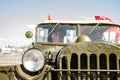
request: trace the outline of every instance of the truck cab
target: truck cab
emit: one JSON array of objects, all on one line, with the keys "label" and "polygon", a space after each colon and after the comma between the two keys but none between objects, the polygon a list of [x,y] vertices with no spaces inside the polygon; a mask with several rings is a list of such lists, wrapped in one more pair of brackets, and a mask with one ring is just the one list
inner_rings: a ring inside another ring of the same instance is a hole
[{"label": "truck cab", "polygon": [[[2,75],[0,79],[9,80],[98,80],[96,79],[105,80],[109,80],[107,79],[114,80],[120,80],[119,71],[120,73],[120,46],[119,48],[120,40],[120,24],[111,22],[112,21],[106,20],[100,20],[80,21],[68,21],[52,20],[48,20],[43,22],[42,22],[36,26],[35,31],[35,40],[32,44],[32,47],[25,51],[23,55],[21,57],[21,62],[20,64],[0,66],[0,75]],[[30,31],[25,33],[27,38],[32,38],[31,32]]]}]

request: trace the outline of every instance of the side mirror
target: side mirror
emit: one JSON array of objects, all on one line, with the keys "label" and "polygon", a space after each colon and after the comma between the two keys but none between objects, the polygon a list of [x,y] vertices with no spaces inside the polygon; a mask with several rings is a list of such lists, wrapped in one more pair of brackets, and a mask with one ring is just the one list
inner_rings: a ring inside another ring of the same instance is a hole
[{"label": "side mirror", "polygon": [[33,37],[33,33],[31,31],[27,31],[25,34],[26,38],[32,38]]},{"label": "side mirror", "polygon": [[34,46],[34,42],[32,38],[33,36],[33,35],[32,31],[27,31],[25,34],[26,38],[29,38],[27,39],[31,38],[32,40],[33,42],[32,43],[33,48]]}]

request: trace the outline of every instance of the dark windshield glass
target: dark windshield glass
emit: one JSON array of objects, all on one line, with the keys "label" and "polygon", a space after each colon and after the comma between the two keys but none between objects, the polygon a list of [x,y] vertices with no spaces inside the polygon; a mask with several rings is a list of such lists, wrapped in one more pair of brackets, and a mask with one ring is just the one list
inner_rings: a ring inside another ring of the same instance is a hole
[{"label": "dark windshield glass", "polygon": [[[37,29],[37,41],[40,42],[54,42],[69,43],[74,43],[76,40],[78,36],[79,35],[86,35],[92,40],[90,41],[97,42],[103,42],[113,44],[119,44],[120,42],[120,28],[117,26],[110,25],[106,24],[102,25],[104,24],[100,25],[102,24],[54,24],[50,23],[52,24],[40,24]],[[77,34],[78,33],[79,33],[81,34]]]},{"label": "dark windshield glass", "polygon": [[103,26],[97,25],[98,26],[94,25],[95,26],[91,25],[93,26],[87,25],[83,25],[85,26],[81,26],[81,34],[84,35],[88,35],[92,41],[96,41],[99,42],[97,41],[102,42],[111,43],[116,44],[120,43],[120,28],[116,26],[102,25]]},{"label": "dark windshield glass", "polygon": [[44,25],[39,25],[38,29],[37,30],[37,41],[40,42],[56,42],[67,43],[71,43],[75,42],[77,38],[77,33],[76,35],[77,32],[76,27],[77,29],[76,25],[72,25],[68,24],[70,25],[66,24],[42,24]]}]

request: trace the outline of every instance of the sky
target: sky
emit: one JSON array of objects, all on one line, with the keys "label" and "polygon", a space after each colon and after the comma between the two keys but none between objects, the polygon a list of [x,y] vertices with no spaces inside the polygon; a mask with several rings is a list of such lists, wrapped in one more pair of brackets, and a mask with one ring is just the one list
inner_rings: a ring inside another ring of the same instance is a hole
[{"label": "sky", "polygon": [[52,19],[57,20],[81,20],[84,18],[89,18],[93,17],[97,15],[108,17],[117,22],[120,23],[120,0],[0,0],[0,45],[3,47],[7,45],[27,45],[31,43],[33,41],[30,39],[26,39],[25,36],[25,32],[30,30],[34,32],[35,29],[34,29],[36,25],[43,21],[47,20],[47,16],[50,15],[51,15]]}]

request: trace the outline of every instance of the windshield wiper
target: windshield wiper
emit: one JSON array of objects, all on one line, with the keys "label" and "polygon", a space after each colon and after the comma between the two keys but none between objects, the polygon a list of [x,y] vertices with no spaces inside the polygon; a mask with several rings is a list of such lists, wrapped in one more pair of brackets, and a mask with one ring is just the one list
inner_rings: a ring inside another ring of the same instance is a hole
[{"label": "windshield wiper", "polygon": [[93,27],[89,33],[87,34],[89,35],[94,31],[99,24],[98,22],[97,25]]},{"label": "windshield wiper", "polygon": [[48,36],[48,37],[52,34],[55,29],[59,24],[58,22],[49,33]]}]

